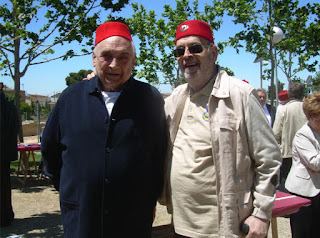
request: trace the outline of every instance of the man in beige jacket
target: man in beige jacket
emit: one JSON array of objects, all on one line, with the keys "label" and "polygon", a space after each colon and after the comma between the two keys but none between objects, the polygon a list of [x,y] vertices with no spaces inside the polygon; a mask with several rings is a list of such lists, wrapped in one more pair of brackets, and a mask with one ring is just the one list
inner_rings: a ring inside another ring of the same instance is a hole
[{"label": "man in beige jacket", "polygon": [[285,182],[291,167],[292,163],[292,143],[295,135],[298,130],[306,123],[307,119],[303,111],[303,104],[302,100],[304,96],[304,88],[302,84],[298,82],[294,82],[289,84],[288,94],[290,99],[290,101],[281,108],[278,113],[274,123],[273,131],[275,135],[280,148],[283,161],[280,170],[280,177],[279,190],[288,193],[288,191],[285,187]]},{"label": "man in beige jacket", "polygon": [[217,48],[214,42],[210,26],[204,22],[196,20],[192,20],[183,23],[177,28],[174,54],[177,58],[180,69],[187,83],[176,88],[171,95],[166,99],[165,108],[170,129],[170,136],[171,142],[168,162],[167,183],[163,198],[160,202],[168,206],[168,210],[172,213],[174,229],[177,237],[239,237],[243,235],[241,228],[244,223],[250,227],[247,237],[265,237],[267,233],[275,198],[278,173],[281,162],[281,155],[271,128],[262,109],[256,92],[253,87],[241,80],[231,77],[215,63],[217,59]]}]

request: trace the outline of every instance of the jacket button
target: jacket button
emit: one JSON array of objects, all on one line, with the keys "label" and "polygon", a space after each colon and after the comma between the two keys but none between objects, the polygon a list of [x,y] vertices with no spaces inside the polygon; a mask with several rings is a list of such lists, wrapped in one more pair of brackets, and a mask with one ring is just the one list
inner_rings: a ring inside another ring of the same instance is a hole
[{"label": "jacket button", "polygon": [[111,182],[110,179],[105,179],[105,183],[108,184],[112,183]]},{"label": "jacket button", "polygon": [[106,214],[104,215],[109,215],[109,210],[105,209],[104,213]]},{"label": "jacket button", "polygon": [[110,153],[111,149],[112,148],[106,147],[106,152],[109,153]]},{"label": "jacket button", "polygon": [[108,121],[108,117],[105,117],[104,120],[105,123],[109,122]]}]

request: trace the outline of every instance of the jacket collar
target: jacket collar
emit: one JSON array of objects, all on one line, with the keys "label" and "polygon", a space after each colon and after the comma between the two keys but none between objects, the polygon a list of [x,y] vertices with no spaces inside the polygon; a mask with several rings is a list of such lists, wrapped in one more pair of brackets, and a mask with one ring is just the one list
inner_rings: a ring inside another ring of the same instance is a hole
[{"label": "jacket collar", "polygon": [[[98,76],[96,76],[90,80],[88,86],[88,88],[89,94],[94,95],[99,95],[101,92],[100,80]],[[122,92],[127,91],[128,88],[132,87],[133,83],[134,85],[134,80],[131,76],[130,79],[126,82],[124,87],[121,91],[121,95],[122,93]]]},{"label": "jacket collar", "polygon": [[219,65],[217,65],[218,69],[216,70],[218,71],[217,74],[213,88],[211,94],[212,95],[218,98],[228,98],[230,95],[230,85],[229,80],[226,80],[227,74]]}]

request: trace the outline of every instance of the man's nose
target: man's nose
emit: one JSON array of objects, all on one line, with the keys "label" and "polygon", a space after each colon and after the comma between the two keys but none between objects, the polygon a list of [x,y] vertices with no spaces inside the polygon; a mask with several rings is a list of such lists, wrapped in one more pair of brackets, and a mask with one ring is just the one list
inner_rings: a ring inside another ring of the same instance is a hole
[{"label": "man's nose", "polygon": [[112,59],[109,65],[111,67],[116,67],[117,65],[117,59],[116,58],[112,58]]}]

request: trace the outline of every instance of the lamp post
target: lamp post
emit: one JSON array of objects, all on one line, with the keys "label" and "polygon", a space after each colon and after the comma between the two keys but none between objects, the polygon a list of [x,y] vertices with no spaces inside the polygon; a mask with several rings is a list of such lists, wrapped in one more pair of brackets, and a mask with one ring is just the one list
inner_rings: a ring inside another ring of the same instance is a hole
[{"label": "lamp post", "polygon": [[[264,88],[263,87],[262,81],[263,83],[262,76],[262,67],[268,64],[268,61],[265,61],[261,56],[260,58],[258,57],[257,56],[253,63],[260,63],[260,88]],[[265,50],[263,51],[267,53],[267,50]]]},{"label": "lamp post", "polygon": [[273,28],[274,34],[273,32],[272,43],[274,47],[274,50],[275,66],[276,88],[276,107],[278,104],[278,82],[277,65],[276,51],[276,47],[275,45],[279,43],[283,38],[284,35],[282,30],[278,27],[274,26]]}]

